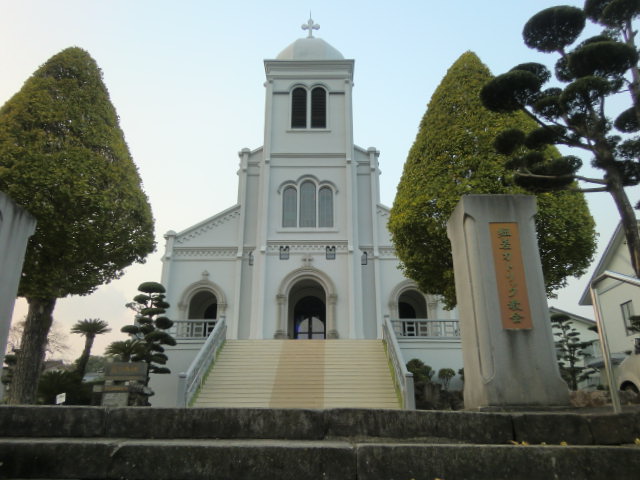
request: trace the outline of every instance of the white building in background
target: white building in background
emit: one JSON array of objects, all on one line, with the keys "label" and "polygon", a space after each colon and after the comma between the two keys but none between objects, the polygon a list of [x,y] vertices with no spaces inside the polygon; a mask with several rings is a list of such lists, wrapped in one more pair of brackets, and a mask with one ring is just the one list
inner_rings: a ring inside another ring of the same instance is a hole
[{"label": "white building in background", "polygon": [[387,227],[389,208],[379,203],[379,151],[372,147],[364,149],[354,144],[352,101],[354,62],[311,32],[319,27],[311,20],[304,27],[309,35],[292,43],[273,60],[264,60],[266,78],[264,145],[255,149],[244,148],[240,152],[237,204],[181,232],[168,231],[161,280],[167,290],[178,346],[168,351],[171,375],[153,375],[151,387],[156,391],[153,406],[175,405],[178,372],[186,371],[220,316],[227,318],[227,339],[381,339],[384,316],[396,320],[394,324],[406,360],[419,358],[436,369],[448,367],[457,371],[462,364],[456,311],[445,311],[437,297],[421,294],[414,282],[402,276]]},{"label": "white building in background", "polygon": [[[596,287],[601,310],[601,320],[604,324],[616,381],[619,389],[630,389],[636,392],[640,391],[640,333],[631,329],[631,317],[640,315],[640,287],[631,284],[608,278],[599,282]],[[634,277],[635,273],[631,265],[630,256],[621,222],[619,223],[610,240],[590,280],[589,285],[607,271]],[[597,356],[589,365],[602,369],[604,364],[599,341],[594,344],[594,352]],[[580,299],[580,305],[593,305],[588,285]],[[606,378],[605,370],[601,370],[601,377]],[[640,220],[637,227],[640,228]]]},{"label": "white building in background", "polygon": [[[640,338],[640,334],[631,330],[630,316],[640,315],[640,288],[623,282],[608,279],[601,282],[597,287],[600,301],[602,320],[605,324],[606,332],[612,356],[624,359],[625,353],[633,350],[636,339]],[[607,271],[611,271],[630,276],[635,275],[632,267],[623,229],[619,222],[588,284]],[[579,301],[580,305],[592,305],[589,289],[588,285]],[[640,227],[640,220],[637,225]]]}]

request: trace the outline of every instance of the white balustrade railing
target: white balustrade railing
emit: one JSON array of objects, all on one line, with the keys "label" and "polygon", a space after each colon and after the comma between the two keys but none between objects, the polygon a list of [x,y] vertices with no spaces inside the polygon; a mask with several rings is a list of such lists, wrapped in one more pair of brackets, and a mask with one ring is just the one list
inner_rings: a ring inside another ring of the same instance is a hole
[{"label": "white balustrade railing", "polygon": [[188,320],[174,320],[173,325],[169,331],[170,334],[176,339],[201,339],[203,340],[208,337],[214,329],[218,319],[190,319]]},{"label": "white balustrade railing", "polygon": [[393,326],[388,316],[385,315],[383,325],[383,338],[386,343],[386,349],[388,358],[394,370],[394,380],[401,393],[404,409],[415,409],[414,385],[413,378],[413,374],[407,370],[402,353],[398,344]]},{"label": "white balustrade railing", "polygon": [[177,401],[177,407],[187,407],[195,394],[202,385],[204,378],[215,358],[218,351],[222,346],[226,339],[227,326],[225,317],[221,316],[218,320],[212,332],[189,367],[187,371],[179,374]]},{"label": "white balustrade railing", "polygon": [[395,333],[398,338],[412,337],[425,338],[460,338],[459,320],[421,319],[392,319],[391,322]]}]

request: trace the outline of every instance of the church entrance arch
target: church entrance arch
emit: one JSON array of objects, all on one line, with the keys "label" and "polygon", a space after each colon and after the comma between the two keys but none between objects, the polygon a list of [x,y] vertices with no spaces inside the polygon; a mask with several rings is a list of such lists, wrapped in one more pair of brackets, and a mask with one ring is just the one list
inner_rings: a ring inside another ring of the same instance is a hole
[{"label": "church entrance arch", "polygon": [[322,339],[329,338],[338,338],[335,322],[335,308],[337,297],[333,283],[327,275],[317,269],[306,267],[294,271],[287,275],[281,284],[277,298],[279,306],[279,325],[273,337],[278,338]]},{"label": "church entrance arch", "polygon": [[304,298],[297,302],[294,308],[293,323],[293,337],[297,339],[326,339],[326,306],[324,302],[318,298],[309,296]]},{"label": "church entrance arch", "polygon": [[326,338],[326,295],[323,288],[316,282],[312,280],[303,280],[295,285],[290,294],[290,299],[289,304],[293,307],[290,317],[290,328],[291,336],[296,339],[322,339]]}]

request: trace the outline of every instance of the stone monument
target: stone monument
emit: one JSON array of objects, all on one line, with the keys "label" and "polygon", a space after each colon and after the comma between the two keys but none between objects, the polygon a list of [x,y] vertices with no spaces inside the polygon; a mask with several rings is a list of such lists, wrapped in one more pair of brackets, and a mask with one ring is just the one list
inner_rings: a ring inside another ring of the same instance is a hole
[{"label": "stone monument", "polygon": [[102,391],[102,398],[101,405],[111,407],[134,406],[145,406],[149,405],[148,399],[153,393],[145,384],[148,372],[148,364],[143,362],[112,362],[106,364],[104,377],[105,381]]},{"label": "stone monument", "polygon": [[[4,193],[0,192],[0,369],[3,363],[7,339],[24,260],[28,239],[35,232],[36,224],[35,218],[23,208],[18,205]],[[0,389],[0,400],[2,397],[2,389]]]},{"label": "stone monument", "polygon": [[465,382],[464,389],[465,408],[472,409],[491,407],[562,406],[569,404],[568,387],[559,375],[534,222],[536,210],[535,197],[522,195],[470,195],[462,197],[448,222],[448,234],[452,247],[457,303],[460,317]]}]

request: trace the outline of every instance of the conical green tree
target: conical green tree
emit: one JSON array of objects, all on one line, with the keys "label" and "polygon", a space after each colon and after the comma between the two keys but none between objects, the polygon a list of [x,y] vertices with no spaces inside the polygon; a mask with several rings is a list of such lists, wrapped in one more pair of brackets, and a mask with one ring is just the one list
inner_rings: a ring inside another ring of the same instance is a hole
[{"label": "conical green tree", "polygon": [[108,327],[108,323],[99,319],[84,319],[76,322],[71,329],[71,333],[79,334],[85,337],[85,345],[81,356],[78,358],[76,371],[80,380],[84,377],[94,341],[96,336],[110,332],[112,330]]},{"label": "conical green tree", "polygon": [[89,294],[99,285],[121,276],[124,268],[135,262],[141,262],[154,249],[153,220],[148,200],[141,187],[141,181],[130,154],[98,66],[86,51],[76,47],[67,49],[52,57],[27,80],[20,91],[0,109],[0,188],[37,218],[37,230],[28,243],[19,295],[27,298],[29,309],[9,400],[13,403],[33,403],[48,333],[57,297]]},{"label": "conical green tree", "polygon": [[[506,129],[515,127],[528,131],[535,129],[537,125],[522,113],[507,115],[493,113],[483,107],[479,98],[480,89],[493,77],[488,69],[473,52],[466,52],[453,64],[434,93],[423,118],[415,141],[408,155],[389,220],[389,228],[405,274],[416,281],[424,292],[443,296],[449,308],[456,304],[451,247],[446,232],[446,223],[461,196],[467,194],[519,194],[525,191],[510,182],[510,172],[504,165],[507,158],[496,153],[493,144],[496,134]],[[583,274],[591,261],[595,250],[594,223],[582,194],[569,192],[537,194],[539,212],[536,218],[539,245],[548,293],[565,285],[568,277]]]}]

